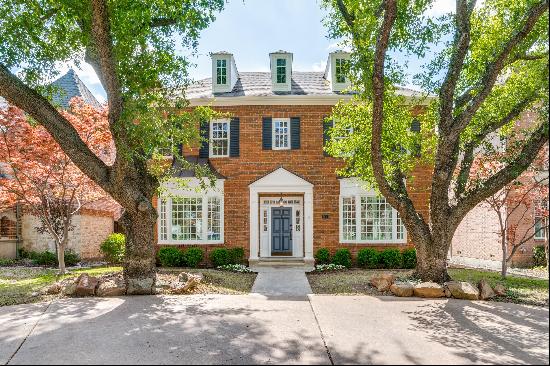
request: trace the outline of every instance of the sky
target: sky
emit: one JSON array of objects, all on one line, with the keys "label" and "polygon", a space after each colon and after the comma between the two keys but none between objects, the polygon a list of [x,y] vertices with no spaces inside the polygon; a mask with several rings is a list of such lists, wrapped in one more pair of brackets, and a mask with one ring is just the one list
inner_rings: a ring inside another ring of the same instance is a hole
[{"label": "sky", "polygon": [[[293,70],[302,71],[324,71],[329,52],[339,48],[337,40],[327,38],[328,32],[322,23],[325,13],[321,8],[321,0],[228,0],[223,11],[217,15],[216,20],[206,29],[201,34],[197,51],[189,60],[196,65],[189,69],[189,75],[196,80],[211,77],[211,66],[209,53],[222,50],[233,53],[238,71],[269,71],[269,53],[281,49],[293,53]],[[105,94],[91,66],[83,63],[76,72],[92,92],[102,103],[105,99]],[[436,0],[430,14],[437,15],[452,11],[455,6],[455,0]],[[412,60],[407,67],[411,75],[420,71],[420,60]],[[183,54],[190,55],[190,50],[180,50]],[[65,72],[69,66],[63,65],[61,69]]]}]

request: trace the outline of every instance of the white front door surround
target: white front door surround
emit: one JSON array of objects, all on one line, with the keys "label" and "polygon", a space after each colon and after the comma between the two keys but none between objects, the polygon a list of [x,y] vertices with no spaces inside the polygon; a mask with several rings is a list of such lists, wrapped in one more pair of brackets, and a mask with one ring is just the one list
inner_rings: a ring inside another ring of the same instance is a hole
[{"label": "white front door surround", "polygon": [[[265,208],[271,207],[273,198],[279,199],[284,194],[283,200],[287,200],[285,207],[293,207],[293,228],[296,224],[296,210],[300,211],[301,206],[300,232],[301,238],[297,235],[294,241],[295,229],[293,235],[293,249],[292,258],[300,257],[309,262],[313,262],[313,185],[283,168],[280,168],[249,185],[250,197],[250,262],[257,262],[262,258],[272,257],[269,237],[264,235],[264,241],[261,237],[263,221],[261,206]],[[290,257],[277,257],[283,260]]]},{"label": "white front door surround", "polygon": [[[272,245],[271,241],[272,235],[272,208],[281,207],[279,201],[282,196],[260,196],[260,209],[259,213],[260,217],[260,257],[268,257],[272,256]],[[287,207],[292,209],[291,221],[292,235],[292,257],[297,257],[302,258],[304,254],[303,227],[303,200],[302,196],[283,196],[282,207]]]}]

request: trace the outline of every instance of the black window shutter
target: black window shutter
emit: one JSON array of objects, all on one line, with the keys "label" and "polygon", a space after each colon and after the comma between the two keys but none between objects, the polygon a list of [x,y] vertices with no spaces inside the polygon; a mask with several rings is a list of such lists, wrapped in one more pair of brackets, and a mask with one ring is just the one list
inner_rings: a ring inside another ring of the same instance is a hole
[{"label": "black window shutter", "polygon": [[263,143],[262,145],[264,150],[271,150],[272,148],[272,118],[270,117],[264,117],[262,123],[262,127]]},{"label": "black window shutter", "polygon": [[208,122],[201,122],[200,129],[201,145],[199,151],[199,157],[204,158],[208,158],[209,156],[209,133],[210,123]]},{"label": "black window shutter", "polygon": [[291,136],[291,149],[300,149],[300,118],[298,117],[292,117],[291,119],[290,117],[291,126],[290,130]]},{"label": "black window shutter", "polygon": [[[333,121],[331,120],[326,120],[324,117],[322,122],[323,124],[323,148],[326,146],[330,138],[329,134],[329,130],[333,127]],[[323,153],[325,156],[329,156],[329,154],[325,151],[323,149]]]},{"label": "black window shutter", "polygon": [[229,157],[238,157],[240,154],[240,122],[238,117],[232,117],[230,123],[230,136]]}]

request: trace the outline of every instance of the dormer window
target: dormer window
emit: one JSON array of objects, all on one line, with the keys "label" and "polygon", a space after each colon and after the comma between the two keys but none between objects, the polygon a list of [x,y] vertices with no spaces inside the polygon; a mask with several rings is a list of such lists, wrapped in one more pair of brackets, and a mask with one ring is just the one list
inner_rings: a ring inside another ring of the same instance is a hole
[{"label": "dormer window", "polygon": [[280,58],[279,57],[276,61],[277,65],[276,66],[276,77],[277,83],[281,84],[282,83],[286,83],[286,59]]},{"label": "dormer window", "polygon": [[345,90],[350,87],[350,82],[348,76],[350,61],[350,54],[346,52],[342,51],[336,51],[329,54],[329,58],[327,62],[327,66],[325,72],[325,79],[330,82],[332,91],[336,92],[340,92]]},{"label": "dormer window", "polygon": [[216,72],[217,80],[217,84],[220,85],[226,85],[227,83],[227,60],[223,59],[218,59],[217,62]]},{"label": "dormer window", "polygon": [[227,93],[232,91],[239,77],[234,58],[232,54],[224,51],[213,53],[211,53],[212,63],[212,93]]},{"label": "dormer window", "polygon": [[270,53],[270,64],[272,84],[272,91],[277,92],[291,92],[292,68],[292,53],[280,50],[276,52]]}]

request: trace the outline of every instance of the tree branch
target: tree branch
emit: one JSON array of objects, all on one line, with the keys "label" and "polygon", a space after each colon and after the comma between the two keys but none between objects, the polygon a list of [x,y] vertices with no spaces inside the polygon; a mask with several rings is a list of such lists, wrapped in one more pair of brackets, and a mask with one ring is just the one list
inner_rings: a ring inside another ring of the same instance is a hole
[{"label": "tree branch", "polygon": [[493,62],[488,64],[479,84],[481,88],[479,92],[465,110],[456,117],[453,122],[453,130],[462,131],[469,123],[478,109],[490,93],[500,73],[504,67],[507,59],[515,47],[527,37],[540,18],[548,9],[549,4],[548,0],[544,0],[533,6],[529,11],[524,24],[508,41]]},{"label": "tree branch", "polygon": [[93,40],[94,52],[91,49],[86,55],[91,59],[96,58],[100,71],[102,82],[105,88],[109,105],[109,123],[112,125],[116,124],[120,118],[123,107],[123,102],[121,86],[116,71],[116,61],[113,52],[113,45],[110,30],[109,18],[107,4],[106,0],[92,0],[92,21],[91,36]]},{"label": "tree branch", "polygon": [[548,122],[546,121],[536,129],[526,142],[518,156],[512,162],[488,179],[483,184],[469,192],[458,201],[451,214],[454,218],[461,219],[469,211],[479,203],[497,192],[518,177],[524,170],[528,168],[535,158],[540,150],[548,140]]},{"label": "tree branch", "polygon": [[343,1],[344,0],[337,0],[337,5],[340,12],[346,23],[352,32],[353,33],[354,24],[355,20],[355,16],[349,13],[349,12],[346,6]]},{"label": "tree branch", "polygon": [[456,0],[456,17],[457,31],[454,38],[453,52],[451,58],[447,74],[439,92],[440,108],[439,107],[440,123],[440,130],[445,133],[450,125],[452,124],[454,95],[457,83],[464,65],[464,61],[470,46],[470,32],[471,28],[470,19],[475,2],[468,4],[467,0]]},{"label": "tree branch", "polygon": [[482,131],[475,135],[469,143],[464,147],[464,156],[461,165],[460,171],[457,178],[457,184],[455,192],[455,196],[458,198],[465,192],[472,164],[474,160],[474,152],[476,147],[491,133],[501,128],[516,119],[535,99],[535,95],[533,94],[525,98],[515,105],[509,113],[500,120],[496,120],[486,126]]},{"label": "tree branch", "polygon": [[4,96],[8,102],[19,107],[26,112],[46,128],[46,129],[59,144],[63,150],[79,168],[83,172],[89,177],[100,185],[105,191],[113,191],[109,179],[109,167],[91,151],[87,145],[83,142],[75,128],[54,108],[48,100],[27,86],[7,69],[4,65],[0,64],[0,95]]}]

